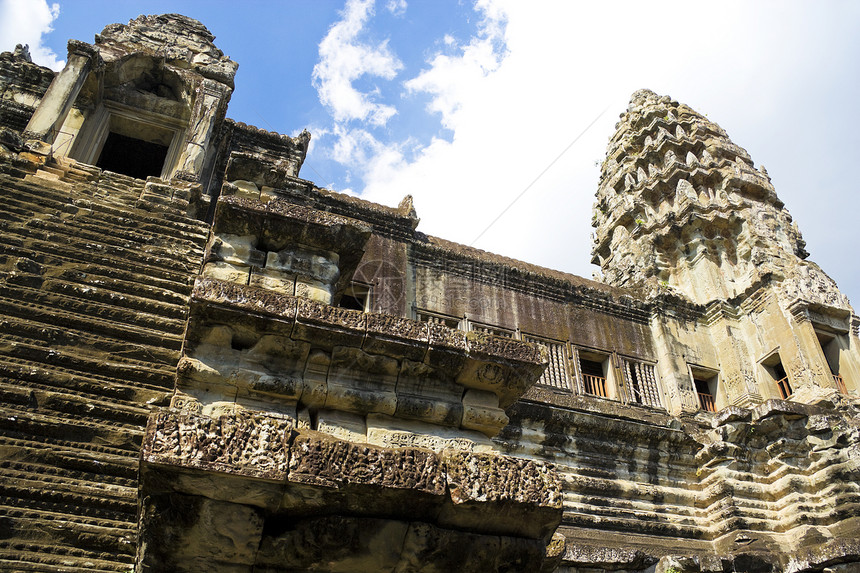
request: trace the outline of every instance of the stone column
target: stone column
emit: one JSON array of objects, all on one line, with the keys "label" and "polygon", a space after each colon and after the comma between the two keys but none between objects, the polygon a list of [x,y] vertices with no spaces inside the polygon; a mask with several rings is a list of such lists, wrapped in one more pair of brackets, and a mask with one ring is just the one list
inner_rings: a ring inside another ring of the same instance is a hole
[{"label": "stone column", "polygon": [[25,139],[34,139],[48,143],[52,143],[58,130],[65,120],[81,89],[89,74],[98,62],[99,56],[97,49],[91,45],[71,39],[68,44],[68,60],[62,71],[55,77],[30,120],[24,132]]},{"label": "stone column", "polygon": [[666,408],[671,414],[688,413],[693,413],[699,410],[699,405],[695,389],[689,377],[686,359],[684,353],[686,349],[675,336],[669,322],[674,320],[671,316],[656,314],[652,316],[650,325],[654,340],[655,347],[660,357],[657,366],[659,377],[663,384]]},{"label": "stone column", "polygon": [[206,163],[207,156],[217,132],[216,126],[223,115],[232,90],[227,86],[210,79],[204,79],[197,89],[197,96],[186,136],[186,142],[185,147],[181,154],[173,177],[189,181],[199,181]]},{"label": "stone column", "polygon": [[753,407],[763,401],[755,376],[755,365],[750,359],[750,350],[745,342],[742,325],[738,320],[726,315],[723,309],[715,308],[708,322],[708,329],[714,347],[719,358],[720,383],[726,391],[727,405],[734,405],[747,408]]}]

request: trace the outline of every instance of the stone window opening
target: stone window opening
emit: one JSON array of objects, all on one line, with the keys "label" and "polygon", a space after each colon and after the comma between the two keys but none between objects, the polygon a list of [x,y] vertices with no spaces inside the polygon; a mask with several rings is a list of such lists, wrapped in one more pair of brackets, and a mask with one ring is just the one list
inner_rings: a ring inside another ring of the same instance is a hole
[{"label": "stone window opening", "polygon": [[63,122],[61,129],[72,137],[71,145],[65,144],[68,149],[58,150],[59,154],[106,170],[141,179],[151,176],[169,179],[180,162],[195,96],[190,90],[188,80],[164,65],[164,59],[138,55],[107,66],[105,70],[89,74],[72,108]]},{"label": "stone window opening", "polygon": [[79,131],[72,146],[70,157],[77,160],[106,170],[141,179],[151,176],[168,179],[176,165],[184,138],[185,131],[179,121],[108,102],[104,102]]},{"label": "stone window opening", "polygon": [[566,343],[559,341],[544,338],[523,333],[522,340],[533,343],[542,345],[547,348],[549,356],[549,363],[546,369],[538,380],[537,384],[566,392],[572,391],[569,367],[569,361]]},{"label": "stone window opening", "polygon": [[718,411],[717,403],[718,399],[717,395],[718,387],[718,372],[693,365],[688,365],[690,376],[695,388],[700,408],[705,411],[714,412]]},{"label": "stone window opening", "polygon": [[847,394],[847,389],[843,378],[840,373],[839,361],[840,349],[841,345],[840,336],[835,334],[815,330],[815,334],[823,353],[834,382],[840,393]]},{"label": "stone window opening", "polygon": [[776,385],[781,399],[786,400],[793,394],[793,392],[789,378],[783,366],[778,352],[774,352],[761,361],[761,365]]},{"label": "stone window opening", "polygon": [[344,292],[338,304],[339,307],[364,312],[368,312],[370,307],[370,298],[372,286],[370,284],[353,281]]},{"label": "stone window opening", "polygon": [[609,373],[611,372],[609,359],[609,355],[588,350],[578,349],[576,363],[579,370],[580,389],[583,394],[604,398],[616,398],[614,387],[611,383]]}]

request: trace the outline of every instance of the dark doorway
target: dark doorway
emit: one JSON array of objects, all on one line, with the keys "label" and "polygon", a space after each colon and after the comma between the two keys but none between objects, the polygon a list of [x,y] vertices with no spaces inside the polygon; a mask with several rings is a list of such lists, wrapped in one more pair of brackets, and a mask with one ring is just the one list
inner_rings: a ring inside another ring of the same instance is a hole
[{"label": "dark doorway", "polygon": [[141,179],[151,176],[160,176],[167,156],[168,146],[153,143],[119,134],[111,131],[107,137],[100,157],[96,166],[103,169]]}]

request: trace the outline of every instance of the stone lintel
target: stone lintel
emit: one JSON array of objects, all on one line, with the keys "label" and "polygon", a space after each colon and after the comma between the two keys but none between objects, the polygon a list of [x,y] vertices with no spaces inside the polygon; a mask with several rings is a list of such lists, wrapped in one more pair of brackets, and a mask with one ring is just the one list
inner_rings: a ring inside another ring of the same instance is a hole
[{"label": "stone lintel", "polygon": [[826,305],[805,300],[799,297],[786,306],[796,322],[811,322],[814,326],[840,335],[849,333],[851,328],[851,321],[852,313],[850,309]]},{"label": "stone lintel", "polygon": [[181,467],[197,470],[230,474],[264,480],[281,481],[287,478],[287,447],[289,435],[294,426],[293,420],[287,417],[276,417],[248,411],[239,411],[213,418],[182,411],[163,411],[152,414],[149,418],[142,447],[142,459],[144,463]]},{"label": "stone lintel", "polygon": [[561,521],[563,496],[560,482],[554,468],[550,465],[528,459],[480,453],[472,453],[454,450],[447,450],[442,453],[451,503],[444,506],[439,519],[442,525],[464,529],[486,529],[499,534],[510,534],[530,538],[541,538],[547,543]]}]

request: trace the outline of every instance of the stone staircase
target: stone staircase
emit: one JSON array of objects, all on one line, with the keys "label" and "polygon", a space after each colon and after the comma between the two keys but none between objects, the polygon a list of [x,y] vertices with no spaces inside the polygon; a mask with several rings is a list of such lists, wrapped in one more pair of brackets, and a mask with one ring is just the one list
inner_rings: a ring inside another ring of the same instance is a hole
[{"label": "stone staircase", "polygon": [[190,190],[153,180],[146,182],[68,161],[52,161],[32,169],[7,160],[0,168],[0,356],[0,571],[131,571],[136,545],[138,455],[144,426],[151,408],[169,404],[184,331],[188,295],[200,265],[209,227],[187,215]]}]

